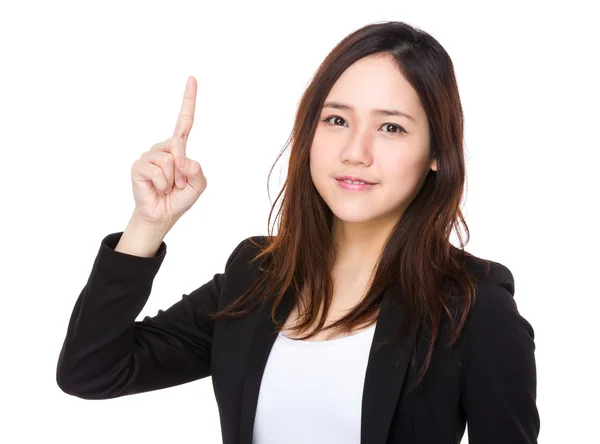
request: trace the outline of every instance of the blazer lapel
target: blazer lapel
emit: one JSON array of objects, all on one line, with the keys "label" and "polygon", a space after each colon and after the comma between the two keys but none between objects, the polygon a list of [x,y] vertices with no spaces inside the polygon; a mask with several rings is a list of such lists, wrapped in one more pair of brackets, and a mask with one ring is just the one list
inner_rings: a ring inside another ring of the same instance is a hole
[{"label": "blazer lapel", "polygon": [[[270,351],[277,337],[277,332],[270,316],[270,308],[265,303],[259,311],[253,331],[249,333],[251,337],[248,355],[243,372],[243,382],[241,403],[239,440],[239,444],[252,444],[254,423],[261,381]],[[293,299],[292,289],[288,288],[284,294],[282,301],[276,311],[276,320],[281,321],[287,318],[293,307]]]},{"label": "blazer lapel", "polygon": [[[385,444],[395,409],[401,393],[410,359],[410,348],[409,339],[386,341],[398,335],[397,328],[402,320],[402,311],[397,303],[402,297],[397,286],[393,285],[384,292],[368,360],[362,400],[361,444]],[[250,347],[243,374],[243,382],[240,418],[240,444],[252,444],[254,421],[262,376],[272,347],[277,337],[275,327],[270,318],[270,308],[265,305],[261,309],[257,317],[251,336]],[[289,288],[285,293],[281,303],[276,312],[276,319],[285,320],[293,307],[293,296]]]},{"label": "blazer lapel", "polygon": [[[398,341],[398,328],[403,319],[404,311],[401,305],[403,297],[400,285],[392,285],[385,291],[371,348],[365,378],[362,403],[361,444],[385,444],[393,418],[406,378],[407,369],[411,360],[411,337],[407,335]],[[421,318],[417,317],[416,321],[417,325]]]}]

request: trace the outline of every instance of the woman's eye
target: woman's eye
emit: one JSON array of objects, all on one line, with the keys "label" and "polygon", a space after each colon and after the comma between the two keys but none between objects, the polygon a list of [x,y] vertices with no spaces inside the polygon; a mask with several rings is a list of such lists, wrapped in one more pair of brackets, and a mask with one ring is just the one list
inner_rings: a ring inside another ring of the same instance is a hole
[{"label": "woman's eye", "polygon": [[335,122],[337,120],[338,122],[341,120],[341,121],[345,122],[344,119],[338,116],[330,116],[323,120],[325,122],[330,124],[331,125],[336,126],[340,126],[336,124],[337,123],[331,123],[331,120],[334,119],[337,119],[335,120],[333,121]]},{"label": "woman's eye", "polygon": [[[384,132],[392,134],[396,134],[407,133],[400,125],[390,123],[386,123],[382,125],[382,128],[388,127],[388,130]],[[343,126],[348,126],[344,119],[338,116],[331,116],[324,119],[323,121],[333,126],[341,126],[337,124],[343,121]],[[396,130],[389,130],[390,128],[394,128]]]},{"label": "woman's eye", "polygon": [[386,127],[386,125],[389,129],[389,127],[397,129],[394,131],[384,131],[386,132],[393,133],[391,134],[406,132],[403,128],[398,125],[389,123],[386,123],[382,125],[382,127]]}]

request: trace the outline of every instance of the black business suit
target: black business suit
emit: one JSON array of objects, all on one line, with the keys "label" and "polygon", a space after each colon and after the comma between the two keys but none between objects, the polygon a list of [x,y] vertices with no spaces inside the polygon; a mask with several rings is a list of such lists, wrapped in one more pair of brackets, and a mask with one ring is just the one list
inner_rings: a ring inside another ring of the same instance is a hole
[{"label": "black business suit", "polygon": [[[221,309],[242,293],[258,277],[257,263],[248,266],[257,249],[245,238],[229,256],[224,271],[164,311],[160,309],[156,316],[134,322],[150,295],[153,280],[165,257],[167,245],[163,242],[154,257],[144,258],[113,251],[121,236],[120,232],[108,235],[102,241],[89,278],[75,304],[57,366],[57,382],[64,392],[86,399],[104,399],[164,388],[211,376],[219,410],[224,444],[250,444],[262,374],[276,336],[267,308],[256,310],[246,317],[211,321],[201,314]],[[470,444],[507,444],[536,443],[540,425],[536,401],[536,376],[533,328],[519,313],[513,299],[514,283],[510,270],[501,264],[492,261],[491,273],[479,284],[477,300],[465,331],[452,349],[438,345],[423,383],[417,391],[407,393],[410,348],[406,340],[398,348],[389,343],[370,350],[362,402],[361,444],[459,443],[467,421]],[[392,286],[385,292],[373,340],[374,344],[395,333],[402,313],[386,302],[399,299],[399,287]],[[277,314],[278,319],[285,319],[293,306],[289,289]],[[476,274],[482,267],[479,260],[470,259],[469,266]],[[448,329],[443,329],[440,345],[448,339]]]}]

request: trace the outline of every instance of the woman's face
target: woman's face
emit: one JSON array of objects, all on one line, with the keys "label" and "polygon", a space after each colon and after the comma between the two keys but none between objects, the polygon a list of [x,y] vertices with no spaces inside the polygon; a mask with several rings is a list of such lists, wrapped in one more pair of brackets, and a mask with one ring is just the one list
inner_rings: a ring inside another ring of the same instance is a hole
[{"label": "woman's face", "polygon": [[[362,59],[350,66],[338,79],[327,97],[322,109],[310,153],[310,168],[311,176],[317,190],[337,218],[344,222],[397,222],[420,188],[430,168],[437,172],[437,161],[429,161],[429,131],[427,118],[416,92],[396,67],[390,55],[379,54]],[[342,176],[356,176],[375,184],[365,189],[359,190],[346,189],[336,178]],[[391,114],[387,111],[406,113],[409,117]]]}]

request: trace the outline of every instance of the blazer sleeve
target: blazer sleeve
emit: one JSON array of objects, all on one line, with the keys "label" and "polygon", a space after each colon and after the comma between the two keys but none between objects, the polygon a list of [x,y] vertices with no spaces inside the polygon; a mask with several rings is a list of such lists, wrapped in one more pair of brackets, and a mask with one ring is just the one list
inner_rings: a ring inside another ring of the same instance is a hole
[{"label": "blazer sleeve", "polygon": [[243,246],[245,239],[230,254],[223,273],[219,273],[166,310],[159,310],[156,316],[147,316],[141,321],[135,321],[149,298],[154,278],[166,256],[166,245],[163,241],[154,257],[139,257],[114,250],[123,232],[108,235],[103,239],[87,282],[74,305],[56,368],[57,385],[66,393],[84,399],[107,399],[165,388],[193,381],[210,375],[210,362],[213,322],[203,314],[216,312],[225,276],[230,270],[230,265]]},{"label": "blazer sleeve", "polygon": [[532,444],[537,443],[540,426],[540,420],[536,404],[536,373],[534,331],[530,323],[519,314],[514,298],[514,280],[511,271],[505,266],[496,262],[492,262],[490,273],[480,285],[474,308],[470,316],[469,333],[466,340],[467,347],[465,376],[462,394],[462,400],[468,427],[469,444]]}]

